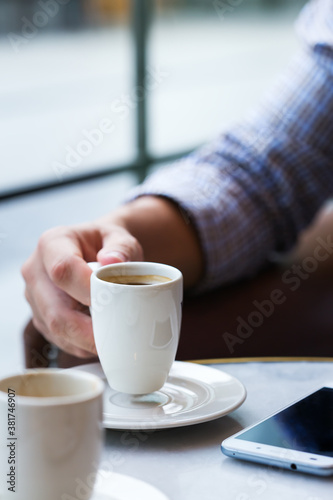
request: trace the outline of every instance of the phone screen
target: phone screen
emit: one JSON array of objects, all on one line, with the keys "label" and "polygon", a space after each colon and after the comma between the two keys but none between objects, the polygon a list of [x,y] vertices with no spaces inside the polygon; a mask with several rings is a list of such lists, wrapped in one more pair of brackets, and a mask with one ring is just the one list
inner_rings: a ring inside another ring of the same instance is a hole
[{"label": "phone screen", "polygon": [[236,437],[237,439],[289,449],[333,457],[333,389],[324,387],[298,402],[257,425],[250,429],[245,431]]}]

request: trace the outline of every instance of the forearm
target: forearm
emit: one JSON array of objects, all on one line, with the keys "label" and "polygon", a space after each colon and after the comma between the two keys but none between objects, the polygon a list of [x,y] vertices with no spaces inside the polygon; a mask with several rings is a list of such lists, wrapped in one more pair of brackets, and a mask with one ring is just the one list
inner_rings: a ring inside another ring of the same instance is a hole
[{"label": "forearm", "polygon": [[195,228],[179,209],[176,204],[164,198],[156,196],[142,196],[120,207],[114,212],[99,220],[100,225],[118,224],[125,229],[140,242],[143,250],[143,256],[146,261],[155,261],[172,265],[180,269],[183,274],[186,288],[195,286],[203,275],[204,261],[200,243]]}]

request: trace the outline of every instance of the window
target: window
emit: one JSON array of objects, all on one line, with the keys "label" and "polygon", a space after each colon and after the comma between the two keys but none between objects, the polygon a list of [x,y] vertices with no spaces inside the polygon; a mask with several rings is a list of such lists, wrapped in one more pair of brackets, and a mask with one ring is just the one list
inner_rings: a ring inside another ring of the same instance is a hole
[{"label": "window", "polygon": [[246,110],[256,102],[276,74],[286,63],[297,44],[293,29],[293,22],[303,2],[244,0],[195,0],[131,0],[0,0],[0,63],[2,70],[0,85],[0,124],[1,144],[0,197],[4,198],[18,194],[126,170],[136,171],[138,181],[144,177],[149,166],[175,158],[208,140],[229,124],[242,116]]}]

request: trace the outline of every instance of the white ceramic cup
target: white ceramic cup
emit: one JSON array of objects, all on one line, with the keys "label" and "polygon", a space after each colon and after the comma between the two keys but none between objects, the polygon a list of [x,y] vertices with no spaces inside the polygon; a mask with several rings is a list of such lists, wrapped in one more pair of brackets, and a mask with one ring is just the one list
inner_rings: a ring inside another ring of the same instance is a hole
[{"label": "white ceramic cup", "polygon": [[32,370],[0,380],[0,500],[70,500],[81,498],[88,500],[91,496],[98,469],[103,440],[102,412],[104,383],[97,376],[77,370],[41,369]]},{"label": "white ceramic cup", "polygon": [[[164,385],[175,358],[178,345],[181,322],[181,308],[183,293],[183,281],[181,272],[175,268],[164,264],[145,262],[127,262],[100,267],[93,272],[91,278],[91,312],[95,342],[99,358],[108,382],[114,390],[130,394],[147,394],[158,390]],[[145,285],[116,283],[105,281],[106,277],[113,279],[115,276],[124,278],[134,276],[146,277],[155,276],[154,284]]]}]

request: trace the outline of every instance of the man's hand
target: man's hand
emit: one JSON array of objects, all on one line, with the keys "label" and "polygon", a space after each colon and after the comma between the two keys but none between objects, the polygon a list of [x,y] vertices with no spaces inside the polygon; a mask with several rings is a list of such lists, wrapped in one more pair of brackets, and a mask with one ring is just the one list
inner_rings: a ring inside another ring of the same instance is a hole
[{"label": "man's hand", "polygon": [[96,352],[93,336],[91,319],[87,309],[90,304],[90,280],[91,270],[87,262],[97,260],[103,265],[130,260],[143,260],[142,248],[135,238],[129,234],[127,230],[117,224],[104,219],[103,223],[90,224],[68,227],[60,227],[52,229],[43,234],[38,243],[36,250],[22,267],[22,273],[26,283],[26,297],[32,309],[34,325],[48,340],[67,352],[79,357],[89,357]]},{"label": "man's hand", "polygon": [[147,260],[169,264],[179,268],[183,274],[185,287],[193,287],[203,274],[203,258],[200,244],[194,228],[185,220],[176,205],[168,200],[152,196],[144,196],[118,209],[93,223],[52,229],[43,234],[35,251],[22,268],[22,273],[26,283],[26,297],[32,309],[34,325],[47,339],[68,353],[84,358],[96,353],[91,320],[88,310],[90,303],[90,280],[91,270],[87,262],[98,261],[103,265],[119,262]]}]

